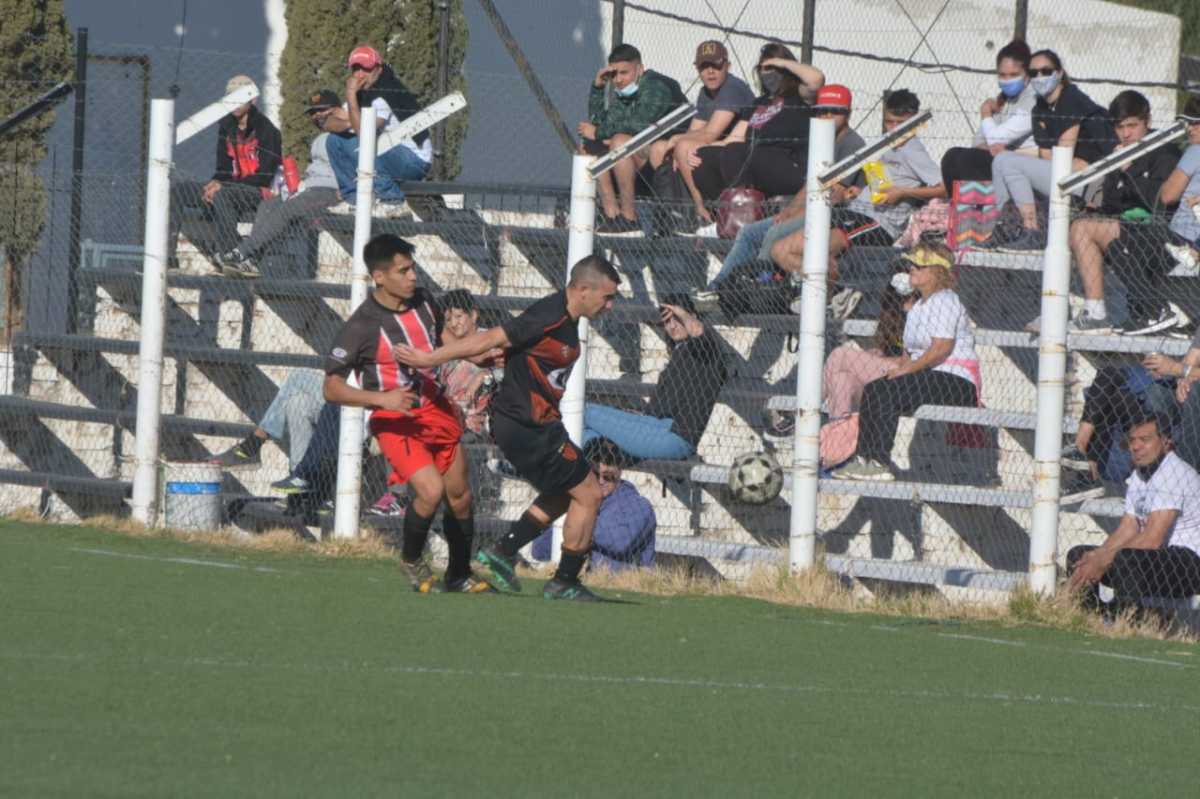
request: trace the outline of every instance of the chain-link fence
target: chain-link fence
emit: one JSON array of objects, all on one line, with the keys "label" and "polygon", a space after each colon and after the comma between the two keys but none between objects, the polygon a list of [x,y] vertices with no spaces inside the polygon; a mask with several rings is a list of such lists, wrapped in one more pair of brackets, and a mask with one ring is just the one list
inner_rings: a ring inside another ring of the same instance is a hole
[{"label": "chain-link fence", "polygon": [[[1050,164],[1037,156],[1038,122],[1065,130],[1082,126],[1075,153],[1098,161],[1119,143],[1117,126],[1107,112],[1120,87],[1076,84],[1096,104],[1033,116],[1019,101],[996,101],[996,55],[1011,14],[996,11],[994,24],[923,3],[869,29],[880,45],[866,48],[863,29],[842,31],[819,3],[816,44],[906,59],[970,63],[977,74],[866,61],[817,47],[815,65],[847,94],[804,92],[807,74],[762,53],[763,30],[773,39],[799,41],[800,18],[783,26],[764,2],[626,4],[625,39],[641,48],[647,66],[679,83],[662,94],[668,111],[682,99],[697,103],[705,76],[692,62],[702,40],[722,40],[728,72],[746,79],[745,92],[683,123],[674,135],[729,111],[719,139],[677,139],[623,161],[599,181],[593,247],[621,273],[614,309],[592,325],[583,409],[584,452],[594,458],[605,499],[597,534],[605,558],[649,563],[647,553],[692,566],[703,558],[729,578],[755,565],[787,562],[801,393],[817,373],[799,374],[807,201],[790,197],[805,188],[809,113],[788,92],[818,105],[818,116],[835,120],[837,161],[926,110],[933,116],[913,139],[883,148],[836,181],[822,255],[829,251],[816,524],[819,555],[828,567],[860,579],[927,584],[977,600],[1025,583],[1032,555],[1039,408],[1039,337]],[[217,170],[212,126],[176,147],[171,170],[160,455],[169,523],[181,507],[211,509],[206,486],[219,482],[219,518],[252,528],[289,523],[303,533],[330,532],[336,484],[339,412],[321,396],[324,359],[350,311],[355,207],[343,201],[357,169],[350,150],[332,156],[326,139],[310,154],[329,174],[309,172],[284,200],[273,170],[256,184],[207,189]],[[47,513],[120,511],[134,475],[150,97],[165,95],[167,76],[151,75],[138,53],[106,52],[89,65],[87,155],[82,176],[71,175],[69,114],[61,113],[40,171],[49,195],[43,243],[22,269],[25,323],[13,341],[1,422],[6,505],[38,505]],[[1200,314],[1189,294],[1200,257],[1188,216],[1195,187],[1174,143],[1174,162],[1153,164],[1158,184],[1141,177],[1141,161],[1076,199],[1069,241],[1078,276],[1066,377],[1061,531],[1057,564],[1077,545],[1099,545],[1125,512],[1120,487],[1140,456],[1121,447],[1144,411],[1167,413],[1177,450],[1186,462],[1189,404],[1172,397],[1169,380],[1190,377],[1189,322]],[[497,97],[528,97],[520,77],[468,66],[468,85],[492,99],[472,108],[472,131],[484,130],[487,159],[523,163],[521,185],[410,183],[373,209],[372,233],[396,233],[414,245],[420,285],[443,300],[442,314],[467,329],[501,324],[546,294],[561,290],[568,270],[568,163],[553,135],[545,148],[529,148],[526,128],[543,125],[538,107],[481,118],[479,109]],[[537,491],[508,473],[489,435],[483,404],[500,372],[463,365],[442,375],[466,419],[465,442],[481,539],[505,533]],[[537,65],[540,80],[554,99],[575,93],[577,118],[563,119],[598,154],[632,133],[608,118],[623,100],[607,96],[587,111],[587,85],[602,61],[579,75]],[[368,437],[361,497],[363,524],[398,532],[411,503]],[[221,96],[225,81],[237,73],[258,77],[262,59],[220,53],[188,53],[189,74],[205,76],[203,91],[181,92],[176,122]],[[1112,74],[1083,48],[1050,34],[1069,71],[1086,77]],[[1143,88],[1154,127],[1174,118],[1175,93]],[[1025,115],[1024,138],[998,139],[980,130]],[[295,155],[287,141],[274,153],[261,134],[254,158]],[[1128,35],[1123,16],[1101,24],[1095,36]],[[84,210],[71,221],[71,191],[82,186]],[[784,88],[768,92],[761,74],[783,75]],[[741,32],[728,36],[698,24],[713,21]],[[4,159],[19,164],[19,147],[3,145]],[[183,469],[178,464],[212,464],[217,471]],[[608,3],[595,33],[604,42]]]}]

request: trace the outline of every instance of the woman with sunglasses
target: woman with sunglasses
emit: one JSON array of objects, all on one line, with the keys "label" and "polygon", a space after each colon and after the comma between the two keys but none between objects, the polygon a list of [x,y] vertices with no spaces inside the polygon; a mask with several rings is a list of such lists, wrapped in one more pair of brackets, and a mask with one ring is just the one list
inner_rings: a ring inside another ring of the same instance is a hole
[{"label": "woman with sunglasses", "polygon": [[755,71],[763,92],[725,140],[697,151],[689,161],[693,168],[693,181],[706,201],[715,203],[724,189],[734,186],[754,187],[767,196],[792,195],[803,189],[806,172],[811,104],[817,90],[824,86],[825,76],[819,69],[798,62],[786,45],[770,43],[762,48]]},{"label": "woman with sunglasses", "polygon": [[942,243],[921,243],[902,257],[908,262],[910,283],[919,296],[906,316],[903,339],[904,356],[885,376],[866,384],[860,406],[858,455],[833,473],[834,478],[847,480],[890,481],[895,479],[887,465],[895,441],[900,417],[928,404],[973,407],[979,402],[979,362],[969,317],[965,307],[953,288],[953,253]]},{"label": "woman with sunglasses", "polygon": [[1001,48],[996,57],[996,70],[999,93],[984,101],[980,110],[981,123],[971,147],[954,147],[947,150],[941,161],[943,181],[948,193],[952,192],[955,181],[992,181],[992,165],[994,157],[1006,151],[1016,151],[1033,147],[1032,132],[1032,112],[1038,98],[1027,77],[1031,58],[1030,48],[1023,40],[1017,39]]},{"label": "woman with sunglasses", "polygon": [[1042,250],[1045,246],[1045,237],[1038,220],[1035,192],[1048,197],[1052,188],[1051,161],[1054,146],[1070,146],[1074,148],[1073,170],[1077,171],[1110,154],[1117,144],[1113,122],[1106,110],[1091,99],[1070,80],[1058,55],[1052,50],[1041,50],[1031,55],[1029,71],[1030,84],[1038,98],[1032,114],[1033,136],[1038,149],[1037,158],[1007,151],[997,155],[992,165],[996,207],[1001,208],[1011,199],[1020,213],[1021,229],[1011,240],[1003,243],[993,236],[989,245],[1015,251]]}]

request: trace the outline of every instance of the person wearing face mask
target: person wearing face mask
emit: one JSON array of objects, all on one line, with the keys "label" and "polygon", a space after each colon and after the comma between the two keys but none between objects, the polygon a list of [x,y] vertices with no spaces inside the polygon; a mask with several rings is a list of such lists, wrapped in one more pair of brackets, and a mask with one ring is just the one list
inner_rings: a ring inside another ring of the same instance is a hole
[{"label": "person wearing face mask", "polygon": [[762,48],[756,71],[763,94],[755,100],[754,107],[745,109],[739,122],[725,139],[695,152],[688,161],[693,169],[693,180],[706,201],[715,202],[724,189],[734,186],[753,187],[768,196],[793,195],[803,189],[806,172],[811,104],[825,81],[824,73],[814,67],[799,62],[785,45],[770,42]]},{"label": "person wearing face mask", "polygon": [[[1056,146],[1074,146],[1073,171],[1077,171],[1110,154],[1117,144],[1113,121],[1107,112],[1070,81],[1057,54],[1050,50],[1041,50],[1031,55],[1029,72],[1030,84],[1038,97],[1032,116],[1034,141],[1038,149],[1037,158],[1009,151],[998,154],[992,164],[994,195],[997,207],[1002,209],[1010,198],[1020,213],[1020,230],[1014,236],[994,235],[984,245],[988,248],[1002,247],[1012,251],[1028,251],[1045,249],[1045,235],[1038,220],[1035,192],[1045,196],[1051,194],[1051,150]],[[1083,195],[1083,186],[1075,194]]]},{"label": "person wearing face mask", "polygon": [[[576,127],[583,140],[581,147],[584,152],[599,156],[627,142],[636,134],[688,100],[676,80],[644,67],[639,49],[623,43],[612,50],[605,66],[598,71],[590,88],[588,102],[589,119]],[[640,171],[648,165],[649,151],[644,150],[621,161],[596,181],[604,218],[595,226],[598,233],[628,233],[640,230],[635,209],[636,182]],[[606,87],[611,83],[613,90],[611,99],[606,97]]]},{"label": "person wearing face mask", "polygon": [[990,181],[992,177],[992,163],[995,156],[1006,151],[1016,151],[1032,146],[1032,111],[1038,97],[1026,77],[1032,55],[1029,46],[1022,40],[1017,39],[1007,44],[997,53],[996,65],[999,94],[984,101],[980,109],[981,123],[971,147],[955,147],[947,150],[941,161],[943,184],[952,193],[955,181]]}]

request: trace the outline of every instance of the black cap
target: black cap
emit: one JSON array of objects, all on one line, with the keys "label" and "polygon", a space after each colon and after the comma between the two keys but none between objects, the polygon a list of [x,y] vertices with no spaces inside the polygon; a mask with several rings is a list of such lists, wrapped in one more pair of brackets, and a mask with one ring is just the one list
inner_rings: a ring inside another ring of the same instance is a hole
[{"label": "black cap", "polygon": [[339,107],[341,103],[337,93],[332,90],[324,89],[313,93],[309,96],[309,102],[305,109],[305,113],[311,113],[322,110]]}]

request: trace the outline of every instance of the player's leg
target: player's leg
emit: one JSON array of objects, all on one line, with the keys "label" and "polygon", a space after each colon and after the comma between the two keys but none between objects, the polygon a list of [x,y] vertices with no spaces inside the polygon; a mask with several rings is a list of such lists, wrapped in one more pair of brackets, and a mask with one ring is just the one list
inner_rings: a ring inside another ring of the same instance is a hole
[{"label": "player's leg", "polygon": [[473,575],[470,566],[471,554],[474,532],[472,497],[469,482],[469,463],[464,448],[460,445],[454,445],[452,459],[443,475],[446,507],[443,514],[443,531],[448,547],[448,566],[443,580],[445,588],[449,591],[468,593],[495,592],[491,584]]},{"label": "player's leg", "polygon": [[383,453],[400,482],[409,484],[411,500],[403,521],[400,566],[413,584],[414,590],[424,593],[441,591],[441,586],[423,557],[432,520],[445,492],[445,488],[441,475],[435,467],[432,455],[426,445],[414,435],[412,425],[401,419],[373,419],[370,425]]},{"label": "player's leg", "polygon": [[599,599],[583,586],[579,577],[592,548],[595,521],[602,498],[599,483],[595,475],[589,471],[586,478],[568,491],[569,503],[563,530],[563,541],[559,565],[552,579],[544,586],[543,597],[550,599],[567,599],[581,601],[595,601]]},{"label": "player's leg", "polygon": [[480,550],[475,558],[490,570],[496,584],[505,591],[520,592],[521,586],[515,571],[515,563],[520,550],[535,539],[549,526],[567,511],[570,499],[567,494],[549,494],[538,496],[520,518],[513,522],[508,531],[494,546]]}]

